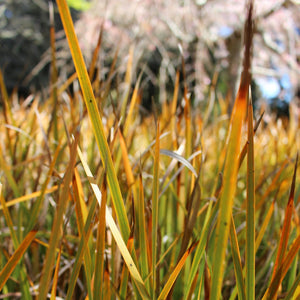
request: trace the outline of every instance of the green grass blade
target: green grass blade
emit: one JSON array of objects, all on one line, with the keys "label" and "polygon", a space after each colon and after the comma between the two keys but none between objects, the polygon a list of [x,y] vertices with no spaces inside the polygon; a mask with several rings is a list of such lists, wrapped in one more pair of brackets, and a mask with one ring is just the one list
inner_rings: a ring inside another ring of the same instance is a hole
[{"label": "green grass blade", "polygon": [[102,192],[102,199],[100,208],[99,213],[99,218],[97,232],[96,253],[97,253],[95,261],[94,280],[94,299],[103,299],[103,291],[104,269],[104,262],[105,240],[105,229],[106,223],[105,225],[106,211],[106,183],[104,179],[103,183]]},{"label": "green grass blade", "polygon": [[232,257],[233,260],[236,279],[236,284],[238,291],[239,300],[246,300],[246,294],[243,275],[242,268],[240,253],[238,241],[237,237],[236,232],[233,216],[231,215],[230,236],[231,247]]},{"label": "green grass blade", "polygon": [[[97,202],[96,199],[94,199],[90,208],[89,211],[88,215],[87,220],[84,227],[84,234],[82,234],[79,245],[78,246],[76,257],[72,271],[71,277],[70,278],[68,290],[66,298],[66,300],[71,300],[72,298],[76,283],[82,263],[83,258],[87,247],[90,234],[93,228],[92,218],[94,216],[97,205],[96,206]],[[88,294],[90,299],[92,300],[91,285],[88,288]],[[91,277],[91,273],[87,274],[89,270],[86,269],[86,275]]]},{"label": "green grass blade", "polygon": [[239,164],[239,157],[241,137],[242,123],[245,116],[247,105],[247,98],[250,81],[250,75],[249,71],[250,67],[250,54],[252,42],[252,36],[253,32],[252,23],[253,4],[251,1],[248,8],[248,15],[245,26],[245,53],[243,71],[240,85],[233,110],[231,121],[231,126],[226,157],[224,172],[224,184],[219,206],[219,215],[217,220],[216,233],[216,237],[214,251],[212,275],[212,284],[210,298],[212,300],[219,300],[221,295],[221,291],[225,262],[225,252],[226,252],[230,223],[230,217],[232,212],[233,200],[236,188],[236,183]]},{"label": "green grass blade", "polygon": [[[295,280],[288,293],[285,298],[285,300],[297,299],[299,298],[296,298],[300,296],[300,272],[299,272],[295,279]],[[297,289],[299,290],[299,294],[298,295],[294,295]]]},{"label": "green grass blade", "polygon": [[56,209],[49,245],[47,252],[46,257],[43,268],[43,272],[40,281],[39,289],[38,300],[46,300],[49,286],[51,279],[53,267],[55,259],[56,251],[62,235],[63,223],[63,218],[68,201],[69,197],[69,184],[71,183],[72,179],[75,162],[76,154],[76,142],[74,141],[71,147],[70,161],[64,177],[64,185],[61,193],[59,199],[59,204]]},{"label": "green grass blade", "polygon": [[52,173],[54,169],[60,150],[60,143],[57,147],[51,162],[47,175],[46,179],[43,185],[42,186],[41,191],[36,201],[35,202],[33,207],[31,211],[31,217],[27,226],[27,232],[29,232],[34,226],[38,218],[38,214],[39,214],[47,187],[51,178]]},{"label": "green grass blade", "polygon": [[255,197],[254,160],[254,143],[253,136],[254,138],[253,119],[253,113],[252,100],[249,96],[248,115],[248,138],[247,171],[247,193],[246,222],[246,256],[245,269],[246,275],[245,279],[246,293],[247,300],[255,300]]},{"label": "green grass blade", "polygon": [[108,144],[105,135],[103,126],[100,115],[86,68],[83,58],[75,32],[69,9],[65,0],[58,0],[57,3],[62,21],[67,37],[73,60],[78,76],[84,99],[92,125],[94,133],[100,153],[102,161],[107,173],[108,183],[112,196],[114,206],[122,235],[125,241],[129,239],[130,230],[125,208],[117,177],[114,168]]},{"label": "green grass blade", "polygon": [[[139,181],[139,198],[137,210],[139,211],[138,228],[139,226],[139,239],[141,255],[140,262],[141,260],[141,274],[143,279],[145,280],[145,279],[148,275],[149,271],[148,260],[148,251],[149,247],[148,242],[146,231],[145,216],[144,193],[143,185],[142,181],[142,177],[140,174]],[[145,284],[148,291],[149,293],[150,291],[150,282],[148,281],[147,280]]]},{"label": "green grass blade", "polygon": [[[133,279],[143,299],[150,299],[141,276],[129,252],[117,226],[107,206],[106,207],[106,222],[111,231],[112,234],[117,244],[126,264]],[[101,206],[101,197],[102,199],[101,193],[98,187],[94,182],[93,176],[90,170],[83,157],[82,153],[78,146],[77,148],[78,155],[83,165],[86,174],[88,178],[94,193],[100,206]]]},{"label": "green grass blade", "polygon": [[159,179],[158,175],[159,169],[159,154],[160,150],[159,129],[159,123],[157,123],[157,131],[155,148],[154,159],[153,183],[152,198],[152,290],[152,300],[156,299],[156,272],[157,252],[157,241],[158,219],[158,201]]}]

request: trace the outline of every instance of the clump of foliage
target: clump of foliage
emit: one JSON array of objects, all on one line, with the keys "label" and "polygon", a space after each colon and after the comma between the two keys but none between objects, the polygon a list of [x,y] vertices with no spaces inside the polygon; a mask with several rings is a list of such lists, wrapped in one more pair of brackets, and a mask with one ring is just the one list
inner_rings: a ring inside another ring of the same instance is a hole
[{"label": "clump of foliage", "polygon": [[[50,298],[77,299],[150,299],[218,299],[222,296],[226,299],[277,299],[297,299],[300,294],[299,250],[300,246],[299,221],[299,188],[296,184],[299,142],[299,132],[294,119],[285,130],[280,121],[261,122],[262,116],[254,123],[251,98],[248,92],[250,81],[250,54],[252,35],[252,3],[248,8],[248,17],[245,28],[245,47],[244,70],[231,117],[227,116],[227,101],[222,99],[209,98],[205,112],[191,107],[187,87],[183,93],[183,101],[178,102],[179,76],[177,72],[174,92],[169,101],[162,104],[161,115],[141,117],[139,113],[140,96],[139,91],[140,78],[136,83],[134,90],[130,93],[133,52],[129,55],[123,95],[111,86],[114,64],[107,79],[101,81],[94,67],[101,44],[101,34],[89,71],[85,66],[65,0],[57,1],[77,72],[62,86],[56,86],[57,78],[54,36],[52,31],[52,76],[51,97],[41,104],[37,94],[21,103],[9,99],[0,73],[0,84],[2,98],[0,160],[1,230],[0,235],[1,253],[0,288],[4,298],[14,297],[46,299],[48,294]],[[77,77],[81,88],[71,95],[66,92],[68,85],[76,82]],[[211,96],[215,92],[211,85]]]}]

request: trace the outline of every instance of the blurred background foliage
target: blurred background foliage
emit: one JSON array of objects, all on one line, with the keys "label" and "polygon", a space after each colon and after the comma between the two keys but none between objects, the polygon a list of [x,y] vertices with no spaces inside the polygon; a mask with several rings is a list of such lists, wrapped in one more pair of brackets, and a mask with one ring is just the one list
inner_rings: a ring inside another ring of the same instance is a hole
[{"label": "blurred background foliage", "polygon": [[[133,76],[132,83],[136,82],[138,75],[143,72],[141,86],[143,107],[149,110],[154,102],[162,104],[170,99],[170,91],[173,91],[176,70],[182,70],[182,59],[185,64],[185,79],[188,88],[192,93],[193,104],[201,106],[207,98],[212,85],[216,85],[217,96],[233,102],[240,72],[241,54],[241,46],[245,6],[244,1],[228,0],[225,6],[223,1],[201,1],[123,0],[99,1],[69,0],[81,47],[88,65],[91,61],[93,50],[96,46],[100,29],[103,23],[104,30],[101,53],[97,66],[101,71],[102,79],[107,78],[114,56],[117,51],[117,72],[113,76],[113,81],[118,82],[117,76],[125,74],[130,46],[134,46]],[[299,111],[299,78],[300,10],[298,0],[262,0],[255,3],[255,29],[252,72],[253,76],[252,92],[256,108],[268,109],[279,116],[288,116],[290,103],[294,100],[295,112]],[[8,90],[18,87],[20,93],[26,97],[33,91],[39,90],[47,97],[48,92],[50,56],[49,45],[49,6],[46,0],[3,0],[0,5],[0,67],[3,71]],[[58,66],[62,82],[74,71],[57,10],[54,2]]]}]

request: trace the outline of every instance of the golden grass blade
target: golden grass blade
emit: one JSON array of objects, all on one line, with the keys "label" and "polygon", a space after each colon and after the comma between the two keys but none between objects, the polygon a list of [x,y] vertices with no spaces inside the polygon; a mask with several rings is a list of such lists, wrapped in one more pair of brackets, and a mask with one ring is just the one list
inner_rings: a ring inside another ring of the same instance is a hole
[{"label": "golden grass blade", "polygon": [[13,126],[15,126],[15,122],[11,110],[9,103],[9,99],[7,91],[5,85],[2,71],[0,68],[0,89],[2,97],[4,104],[4,114],[6,122],[7,123],[9,124],[11,121]]},{"label": "golden grass blade", "polygon": [[171,274],[162,291],[157,299],[160,300],[166,299],[173,285],[181,270],[184,265],[186,260],[190,254],[194,249],[196,245],[194,244],[187,250],[181,258],[180,260]]},{"label": "golden grass blade", "polygon": [[175,85],[174,89],[172,102],[171,107],[170,115],[171,123],[171,128],[173,147],[175,149],[177,148],[176,133],[176,110],[178,97],[179,85],[180,74],[178,70],[176,73]]},{"label": "golden grass blade", "polygon": [[274,211],[275,201],[272,201],[272,202],[264,219],[263,223],[260,228],[260,230],[255,240],[255,253],[256,253],[260,245],[264,235],[267,227],[269,223]]},{"label": "golden grass blade", "polygon": [[127,241],[129,236],[130,230],[125,208],[118,181],[114,168],[108,144],[105,135],[103,126],[100,115],[86,68],[75,32],[69,9],[65,0],[57,0],[57,2],[63,25],[67,36],[69,45],[75,66],[87,109],[89,114],[97,144],[100,151],[101,158],[106,170],[108,179],[108,183],[112,196],[113,202],[124,241]]},{"label": "golden grass blade", "polygon": [[15,180],[14,176],[12,174],[10,169],[6,163],[4,158],[3,155],[2,148],[0,144],[0,164],[3,171],[14,193],[15,198],[16,197],[20,197],[21,195],[18,184],[17,183]]},{"label": "golden grass blade", "polygon": [[[42,190],[26,195],[16,198],[7,202],[6,203],[6,207],[10,207],[23,202],[34,199],[35,198],[40,196],[43,192],[43,190]],[[44,191],[44,195],[52,193],[58,190],[59,186],[55,185],[49,188]],[[0,206],[0,210],[3,210],[3,208],[1,204]]]},{"label": "golden grass blade", "polygon": [[157,123],[157,129],[155,149],[154,156],[153,182],[152,197],[152,290],[152,300],[156,299],[156,287],[157,289],[156,282],[156,276],[157,248],[157,241],[158,219],[158,204],[159,174],[158,176],[159,170],[159,163],[160,143],[159,136],[160,134],[159,123]]},{"label": "golden grass blade", "polygon": [[[120,233],[114,220],[110,212],[106,206],[106,221],[107,225],[110,229],[113,236],[116,242],[127,266],[132,277],[135,282],[138,289],[144,299],[148,299],[149,297],[143,281],[133,260]],[[78,155],[81,161],[94,193],[100,206],[101,206],[101,193],[97,185],[94,183],[93,176],[89,168],[84,159],[79,147],[77,149]]]},{"label": "golden grass blade", "polygon": [[252,40],[253,29],[252,25],[253,3],[250,1],[248,8],[248,15],[245,27],[245,53],[243,71],[240,85],[233,110],[231,121],[231,125],[224,171],[224,185],[219,204],[219,215],[217,221],[213,263],[212,278],[212,285],[210,299],[215,300],[219,299],[221,295],[221,290],[225,263],[225,253],[227,246],[230,222],[230,217],[232,212],[233,200],[236,188],[236,184],[239,162],[239,157],[242,123],[246,113],[248,92],[250,81],[250,55]]},{"label": "golden grass blade", "polygon": [[129,128],[132,123],[132,121],[134,109],[136,106],[136,105],[138,98],[139,84],[140,86],[141,76],[143,74],[140,74],[136,83],[135,86],[131,99],[130,104],[128,111],[128,112],[124,125],[123,133],[124,137],[126,137],[128,133]]},{"label": "golden grass blade", "polygon": [[22,258],[27,249],[30,245],[34,238],[37,232],[37,230],[32,230],[27,234],[22,242],[8,261],[0,273],[0,291],[1,291],[6,282]]},{"label": "golden grass blade", "polygon": [[125,80],[125,89],[123,98],[122,102],[121,113],[121,120],[124,121],[125,119],[127,105],[130,89],[132,74],[133,55],[134,53],[134,46],[132,45],[129,50],[129,54],[126,71]]},{"label": "golden grass blade", "polygon": [[245,269],[246,275],[245,279],[246,291],[246,300],[255,300],[255,179],[254,174],[255,170],[254,165],[254,142],[253,113],[252,100],[250,95],[249,99],[248,110],[248,128],[247,167],[247,196],[246,203],[247,201],[246,214],[246,252],[245,256],[246,258]]},{"label": "golden grass blade", "polygon": [[7,208],[4,197],[2,195],[2,185],[0,182],[0,202],[3,208],[3,214],[8,227],[9,227],[11,238],[15,249],[17,249],[19,245],[19,243],[17,235],[14,229],[14,228],[10,212],[9,211]]},{"label": "golden grass blade", "polygon": [[265,203],[266,199],[272,191],[273,191],[277,189],[279,180],[282,173],[288,164],[289,160],[288,158],[286,159],[285,159],[280,168],[274,177],[271,183],[268,187],[264,194],[263,195],[260,199],[256,206],[256,209],[260,209],[263,204]]}]

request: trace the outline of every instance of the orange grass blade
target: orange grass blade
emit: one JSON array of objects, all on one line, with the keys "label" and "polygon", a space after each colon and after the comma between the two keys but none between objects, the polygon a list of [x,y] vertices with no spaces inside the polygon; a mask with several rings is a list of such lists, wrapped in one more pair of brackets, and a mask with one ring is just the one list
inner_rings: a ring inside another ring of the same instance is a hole
[{"label": "orange grass blade", "polygon": [[269,288],[265,294],[264,299],[275,299],[277,295],[277,289],[279,288],[280,284],[284,277],[284,275],[279,273],[279,268],[283,265],[283,261],[287,247],[289,237],[291,222],[294,206],[295,185],[296,181],[296,175],[298,159],[298,154],[297,154],[294,171],[291,187],[290,193],[285,213],[285,217],[280,240],[279,242],[277,255],[272,275],[271,284]]},{"label": "orange grass blade", "polygon": [[163,289],[158,298],[158,300],[162,300],[166,299],[173,285],[181,270],[184,265],[186,260],[190,254],[194,249],[196,245],[197,244],[194,244],[185,252],[173,271],[170,276]]},{"label": "orange grass blade", "polygon": [[56,266],[53,278],[53,282],[51,292],[51,296],[50,300],[55,300],[56,298],[57,285],[59,272],[60,261],[61,253],[61,248],[60,248],[57,259]]},{"label": "orange grass blade", "polygon": [[31,230],[26,236],[15,252],[8,261],[0,273],[0,291],[1,291],[6,282],[15,268],[22,258],[27,249],[30,245],[34,238],[37,232],[37,230]]},{"label": "orange grass blade", "polygon": [[252,22],[253,4],[251,1],[248,5],[248,15],[245,27],[245,53],[243,71],[240,84],[231,119],[231,126],[224,171],[224,184],[222,193],[219,204],[219,215],[217,220],[216,233],[216,237],[214,251],[212,275],[212,285],[210,299],[213,300],[217,300],[220,298],[225,264],[225,255],[229,233],[230,217],[232,212],[233,200],[236,188],[236,184],[239,162],[239,158],[242,124],[246,113],[248,92],[250,81],[250,54],[252,42],[253,26]]},{"label": "orange grass blade", "polygon": [[96,63],[99,55],[100,48],[101,46],[104,29],[104,20],[101,25],[99,34],[96,47],[95,48],[93,54],[92,59],[89,70],[89,76],[90,80],[92,80],[94,76],[96,67]]},{"label": "orange grass blade", "polygon": [[295,257],[295,256],[299,254],[300,244],[300,235],[298,235],[298,236],[295,240],[291,246],[282,263],[278,268],[274,277],[270,285],[263,298],[263,300],[267,299],[268,300],[275,299],[278,289],[283,278],[284,278],[288,271]]}]

